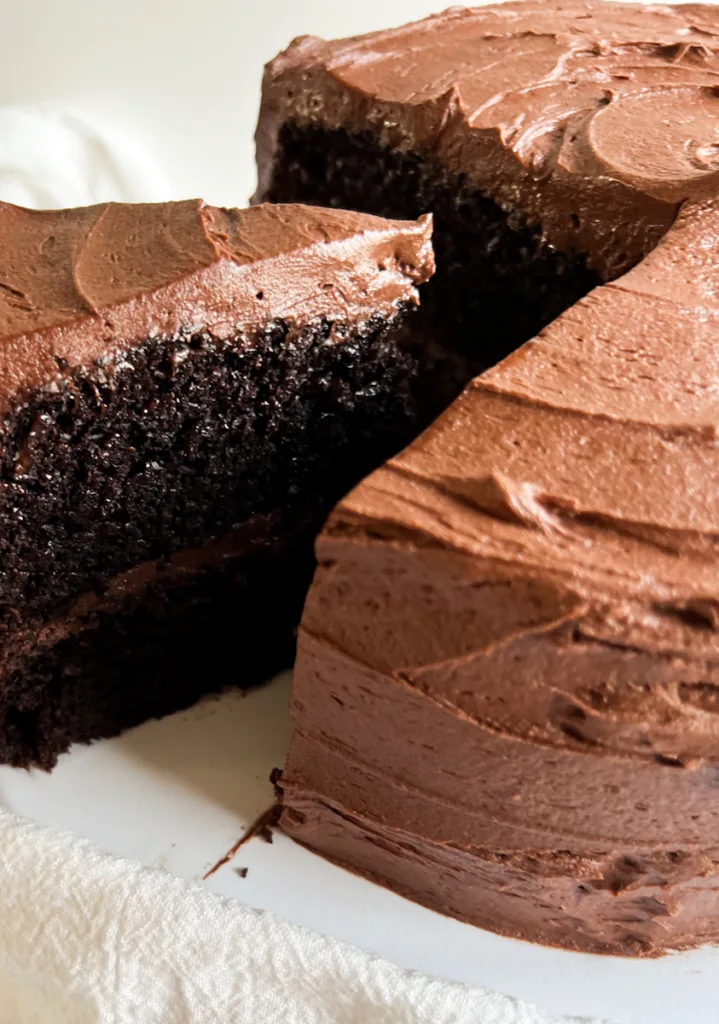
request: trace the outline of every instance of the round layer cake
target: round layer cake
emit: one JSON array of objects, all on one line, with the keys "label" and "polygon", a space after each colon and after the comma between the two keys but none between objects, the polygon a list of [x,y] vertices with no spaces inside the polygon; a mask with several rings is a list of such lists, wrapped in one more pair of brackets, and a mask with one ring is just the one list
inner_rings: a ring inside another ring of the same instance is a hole
[{"label": "round layer cake", "polygon": [[448,12],[404,28],[335,43],[302,38],[268,67],[259,133],[260,197],[344,206],[399,216],[435,212],[438,273],[425,292],[422,329],[456,371],[453,384],[491,364],[421,438],[359,486],[333,513],[316,547],[320,565],[304,612],[294,690],[294,738],[282,778],[282,827],[307,846],[426,905],[504,934],[589,951],[647,955],[719,940],[719,269],[719,10],[709,6],[645,7],[624,4],[524,2]]}]

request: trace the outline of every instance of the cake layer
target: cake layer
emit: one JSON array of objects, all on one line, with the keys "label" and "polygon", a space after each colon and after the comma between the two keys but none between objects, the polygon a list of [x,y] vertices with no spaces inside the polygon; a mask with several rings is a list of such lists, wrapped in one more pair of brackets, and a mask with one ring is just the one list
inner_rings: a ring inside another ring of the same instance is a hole
[{"label": "cake layer", "polygon": [[0,695],[0,761],[20,765],[34,764],[50,770],[68,744],[114,735],[147,719],[189,706],[200,697],[234,686],[250,688],[290,664],[295,650],[291,625],[298,620],[312,568],[311,545],[319,515],[316,506],[256,517],[216,541],[138,566],[110,581],[102,592],[85,593],[64,613],[50,619],[34,618],[7,629],[3,637],[3,686]]},{"label": "cake layer", "polygon": [[292,660],[292,635],[312,570],[311,539],[340,495],[416,432],[419,414],[411,391],[417,363],[400,343],[405,316],[417,301],[417,287],[432,271],[429,218],[414,224],[294,206],[221,211],[195,202],[38,213],[0,205],[0,229],[8,243],[0,253],[0,402],[3,410],[0,509],[0,760],[49,766],[70,741],[108,734],[224,686],[256,683]]}]

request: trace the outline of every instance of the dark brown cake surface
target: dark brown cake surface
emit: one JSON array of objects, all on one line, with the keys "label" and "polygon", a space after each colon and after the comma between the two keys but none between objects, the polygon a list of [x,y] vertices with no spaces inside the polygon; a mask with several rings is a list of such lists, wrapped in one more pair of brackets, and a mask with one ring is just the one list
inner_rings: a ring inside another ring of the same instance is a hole
[{"label": "dark brown cake surface", "polygon": [[474,375],[515,349],[598,284],[624,273],[654,247],[672,222],[683,199],[713,190],[719,168],[716,146],[716,11],[707,6],[662,7],[542,1],[454,9],[409,26],[337,42],[301,37],[267,66],[257,136],[259,179],[257,198],[314,203],[411,218],[432,210],[438,272],[423,293],[420,327],[433,343],[441,396],[437,410]]},{"label": "dark brown cake surface", "polygon": [[[339,503],[317,545],[319,568],[305,608],[295,677],[293,741],[283,776],[283,828],[306,845],[435,909],[509,935],[587,951],[645,955],[719,940],[719,668],[716,352],[719,347],[716,239],[719,235],[719,12],[710,6],[642,7],[623,3],[524,3],[450,11],[412,26],[338,43],[301,39],[268,68],[258,141],[262,192],[390,212],[397,169],[398,208],[436,211],[438,275],[428,289],[429,331],[441,332],[441,311],[451,295],[466,345],[489,363],[524,340],[527,344],[476,380],[428,431]],[[381,186],[357,173],[363,154],[377,154]],[[567,311],[552,321],[544,287]]]},{"label": "dark brown cake surface", "polygon": [[42,213],[0,204],[0,407],[2,414],[0,529],[0,760],[49,766],[73,739],[89,740],[181,706],[214,689],[257,682],[292,659],[292,635],[312,567],[311,538],[341,493],[416,431],[416,407],[410,390],[415,363],[396,343],[396,331],[432,268],[429,219],[412,223],[389,222],[358,214],[283,206],[224,211],[197,202],[108,206]]}]

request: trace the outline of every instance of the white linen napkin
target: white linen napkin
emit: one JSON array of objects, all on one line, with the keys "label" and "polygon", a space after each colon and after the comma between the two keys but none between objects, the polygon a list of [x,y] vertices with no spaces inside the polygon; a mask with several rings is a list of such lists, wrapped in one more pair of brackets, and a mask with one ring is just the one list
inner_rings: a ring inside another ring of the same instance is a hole
[{"label": "white linen napkin", "polygon": [[[508,997],[407,972],[334,939],[318,936],[269,914],[214,895],[198,885],[101,853],[89,843],[0,811],[0,1024],[553,1024],[544,1014]],[[35,207],[58,207],[112,200],[160,200],[170,194],[164,177],[153,162],[127,140],[71,110],[47,105],[0,109],[0,199]]]},{"label": "white linen napkin", "polygon": [[69,207],[111,201],[159,201],[169,198],[169,186],[165,176],[150,157],[130,139],[118,132],[98,124],[80,112],[60,104],[48,104],[0,107],[0,199],[20,205],[42,209]]},{"label": "white linen napkin", "polygon": [[323,937],[205,890],[202,886],[101,853],[88,842],[0,812],[0,1021],[4,1024],[268,1024],[551,1024],[549,1018],[520,1002],[500,995],[407,972],[334,939]]}]

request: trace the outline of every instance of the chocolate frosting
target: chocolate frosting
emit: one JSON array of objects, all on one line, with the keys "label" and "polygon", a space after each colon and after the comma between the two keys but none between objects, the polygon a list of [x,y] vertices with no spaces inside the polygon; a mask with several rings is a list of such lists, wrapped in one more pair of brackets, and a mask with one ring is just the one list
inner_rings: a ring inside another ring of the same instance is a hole
[{"label": "chocolate frosting", "polygon": [[[553,226],[570,213],[605,203],[603,216],[582,218],[583,241],[600,263],[610,251],[634,252],[663,233],[658,246],[627,274],[595,290],[509,358],[472,383],[452,407],[411,447],[374,474],[339,504],[318,543],[319,569],[305,609],[295,685],[293,742],[284,775],[283,828],[314,848],[436,909],[505,933],[572,948],[646,955],[719,939],[719,475],[717,360],[719,346],[717,126],[717,12],[711,8],[522,3],[473,11],[454,10],[416,26],[341,44],[298,43],[282,60],[290,68],[299,56],[353,87],[345,117],[362,91],[368,109],[392,100],[403,128],[445,90],[456,88],[461,118],[451,124],[446,152],[469,174],[494,174],[491,152],[506,152],[502,188],[524,175],[514,197]],[[476,134],[493,140],[480,168],[467,148]],[[552,138],[550,167],[538,181],[532,159]],[[637,219],[619,220],[617,195]],[[620,265],[604,260],[608,277]]]},{"label": "chocolate frosting", "polygon": [[32,211],[0,202],[0,406],[5,407],[26,390],[59,382],[67,370],[113,356],[152,337],[172,337],[181,331],[203,331],[219,340],[235,339],[240,345],[242,332],[274,319],[307,322],[320,317],[361,320],[377,312],[388,314],[399,302],[416,302],[416,287],[432,273],[431,218],[415,222],[394,222],[355,213],[295,206],[261,206],[248,210],[218,209],[194,200],[161,204],[110,204],[60,211]]},{"label": "chocolate frosting", "polygon": [[334,42],[302,36],[266,67],[257,143],[259,175],[258,200],[268,192],[279,129],[286,120],[374,133],[385,146],[431,154],[508,209],[540,223],[546,238],[560,249],[583,251],[606,278],[613,278],[647,254],[671,224],[681,201],[715,193],[719,187],[719,56],[719,10],[706,5],[663,6],[555,0],[530,0],[477,8],[456,8],[401,28]]}]

